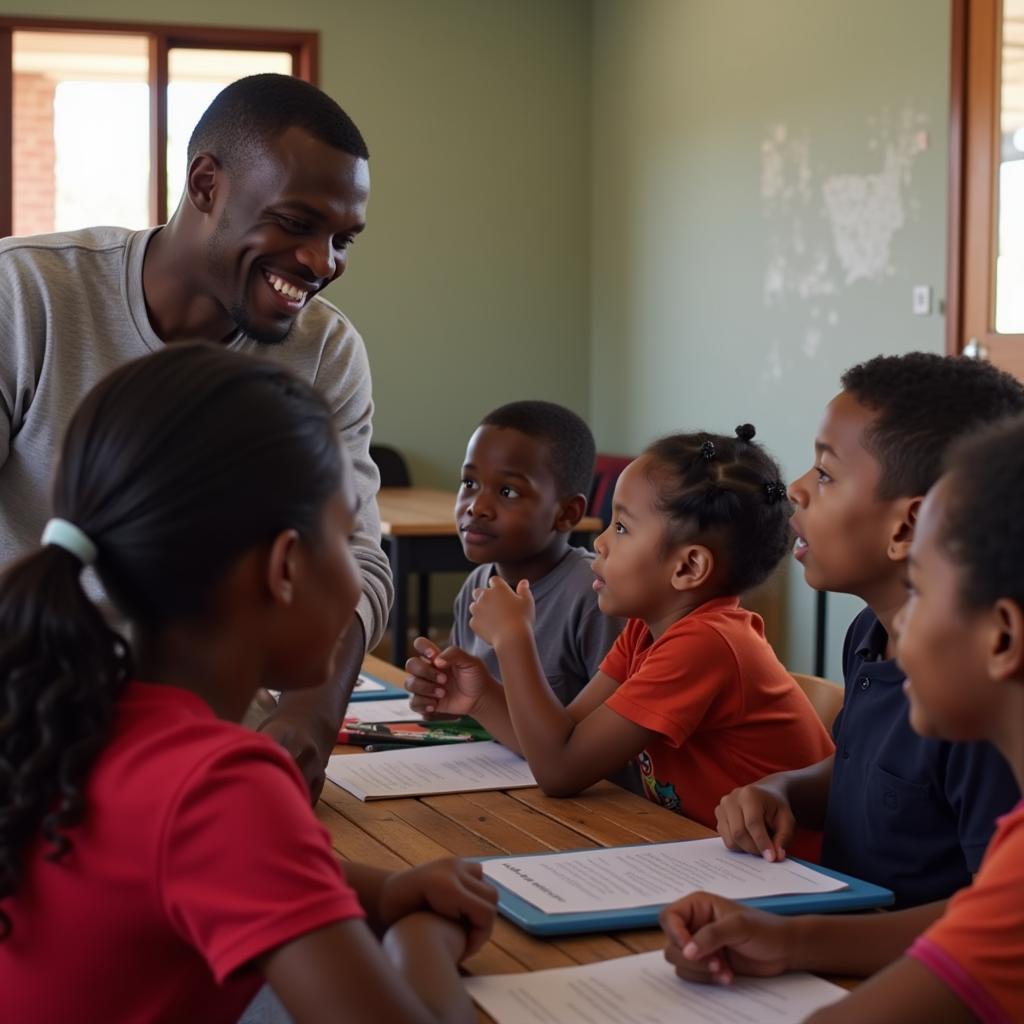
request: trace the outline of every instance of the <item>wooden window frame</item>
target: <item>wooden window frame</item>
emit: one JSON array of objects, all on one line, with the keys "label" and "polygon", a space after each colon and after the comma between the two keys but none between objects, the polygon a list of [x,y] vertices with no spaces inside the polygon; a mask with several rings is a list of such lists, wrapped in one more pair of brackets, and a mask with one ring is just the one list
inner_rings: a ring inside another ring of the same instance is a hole
[{"label": "wooden window frame", "polygon": [[292,57],[292,75],[318,85],[319,65],[319,33],[271,29],[243,29],[220,26],[196,26],[38,18],[1,17],[0,22],[0,237],[11,235],[13,227],[13,34],[17,31],[38,31],[125,34],[148,37],[149,43],[150,129],[150,214],[153,225],[165,223],[168,215],[166,174],[168,55],[173,48],[259,50],[290,53]]},{"label": "wooden window frame", "polygon": [[948,261],[946,349],[949,354],[964,352],[985,357],[1024,379],[1024,335],[995,332],[995,261],[998,239],[996,176],[1000,159],[1000,78],[1002,39],[1002,0],[952,0]]}]

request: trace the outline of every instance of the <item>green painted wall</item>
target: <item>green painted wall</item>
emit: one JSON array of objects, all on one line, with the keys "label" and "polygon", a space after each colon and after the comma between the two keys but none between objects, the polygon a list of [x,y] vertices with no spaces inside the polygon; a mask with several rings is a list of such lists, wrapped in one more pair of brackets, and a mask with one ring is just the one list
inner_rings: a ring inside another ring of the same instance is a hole
[{"label": "green painted wall", "polygon": [[[635,452],[655,435],[677,429],[731,430],[739,422],[752,421],[791,477],[808,468],[815,424],[844,367],[880,352],[944,349],[943,317],[911,315],[911,286],[925,283],[941,298],[945,279],[949,10],[946,0],[596,0],[594,9],[591,414],[600,449]],[[787,661],[795,670],[811,670],[813,600],[799,573],[790,573]],[[858,605],[850,599],[832,600],[829,674],[838,679],[842,632]]]},{"label": "green painted wall", "polygon": [[284,5],[270,0],[149,0],[143,5],[127,0],[35,0],[31,5],[0,0],[0,14],[318,30],[320,34],[320,83],[356,119],[371,149],[372,192],[367,233],[357,241],[347,273],[328,293],[352,318],[367,341],[374,375],[377,437],[406,451],[417,482],[454,486],[466,440],[479,417],[500,403],[530,394],[562,402],[586,414],[588,401],[589,127],[590,5],[586,0],[301,0]]},{"label": "green painted wall", "polygon": [[[911,286],[932,285],[934,311],[945,277],[949,0],[420,0],[299,0],[285,8],[268,0],[153,0],[143,8],[126,0],[35,0],[32,16],[125,19],[314,29],[321,37],[321,84],[356,117],[372,149],[373,194],[369,228],[332,296],[354,319],[367,340],[375,377],[377,437],[408,452],[417,482],[452,486],[468,431],[484,411],[513,397],[547,397],[589,414],[602,450],[634,452],[656,434],[679,428],[730,429],[749,419],[792,476],[807,467],[814,424],[845,366],[879,352],[943,348],[942,315],[911,316]],[[812,596],[796,573],[790,575],[787,659],[796,670],[811,668]],[[842,631],[856,604],[833,603],[830,674],[837,674]],[[7,0],[0,0],[0,14],[30,13]]]}]

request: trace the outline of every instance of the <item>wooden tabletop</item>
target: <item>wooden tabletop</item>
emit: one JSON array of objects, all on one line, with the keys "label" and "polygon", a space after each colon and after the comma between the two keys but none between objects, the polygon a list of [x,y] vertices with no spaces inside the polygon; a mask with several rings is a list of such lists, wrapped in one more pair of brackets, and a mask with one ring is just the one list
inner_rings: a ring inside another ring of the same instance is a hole
[{"label": "wooden tabletop", "polygon": [[[548,798],[536,788],[376,801],[365,804],[328,780],[317,808],[317,816],[331,834],[333,846],[342,858],[397,869],[452,855],[477,856],[542,852],[704,838],[715,834],[709,829],[605,781],[573,799]],[[469,974],[504,974],[589,963],[664,948],[664,938],[659,928],[548,938],[533,937],[499,916],[490,942],[464,965]],[[370,655],[363,666],[377,678],[401,686],[405,672]],[[354,753],[359,748],[337,747],[336,752]],[[492,1020],[480,1011],[480,1022]]]},{"label": "wooden tabletop", "polygon": [[[387,537],[457,535],[454,513],[455,496],[453,492],[429,488],[412,487],[408,488],[381,488],[378,495],[382,534]],[[605,528],[599,518],[588,516],[583,518],[577,528],[579,532],[599,532]]]},{"label": "wooden tabletop", "polygon": [[[316,814],[331,834],[333,846],[342,858],[397,869],[452,855],[480,856],[614,846],[656,841],[704,838],[714,834],[710,830],[609,783],[600,783],[573,800],[546,797],[537,788],[364,802],[327,781]],[[531,936],[499,916],[491,941],[464,966],[472,974],[512,973],[593,962],[663,948],[665,940],[658,928],[543,939]],[[364,667],[377,678],[400,685],[405,676],[401,670],[369,655]],[[354,748],[337,747],[337,752],[354,752]],[[491,1020],[481,1013],[480,1021]]]}]

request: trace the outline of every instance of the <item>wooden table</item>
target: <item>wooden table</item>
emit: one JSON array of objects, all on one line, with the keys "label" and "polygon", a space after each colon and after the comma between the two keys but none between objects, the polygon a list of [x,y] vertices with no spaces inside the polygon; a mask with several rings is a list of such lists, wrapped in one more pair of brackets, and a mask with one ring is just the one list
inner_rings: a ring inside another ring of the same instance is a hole
[{"label": "wooden table", "polygon": [[[395,599],[390,618],[393,664],[404,665],[409,614],[408,609],[409,575],[415,573],[419,578],[418,632],[425,636],[429,626],[429,573],[445,571],[471,571],[474,565],[465,558],[454,517],[455,494],[445,490],[412,487],[408,488],[381,488],[378,495],[383,544],[389,556],[395,591]],[[601,519],[585,516],[573,536],[574,543],[587,544],[590,535],[603,529]]]},{"label": "wooden table", "polygon": [[[708,829],[606,782],[598,784],[574,800],[545,797],[537,788],[379,801],[364,803],[327,781],[316,814],[331,834],[333,846],[342,858],[397,869],[452,855],[480,856],[614,846],[656,841],[704,838],[714,834]],[[472,974],[510,973],[587,963],[663,948],[665,940],[658,928],[544,939],[531,936],[499,916],[491,941],[464,966]],[[381,660],[368,655],[364,668],[378,678],[401,686],[403,673]],[[357,748],[337,747],[336,752],[356,752]],[[481,1012],[480,1021],[491,1020]]]},{"label": "wooden table", "polygon": [[[548,798],[537,788],[362,802],[328,780],[317,807],[317,816],[331,834],[333,847],[342,858],[397,870],[446,856],[482,856],[555,851],[706,838],[716,834],[707,828],[605,781],[573,799]],[[664,948],[664,937],[659,928],[546,938],[533,937],[499,916],[491,940],[464,965],[468,973],[478,975],[513,973],[595,962]],[[377,678],[401,686],[405,674],[378,658],[367,656],[363,668]],[[855,980],[829,978],[847,988],[855,987]],[[336,753],[357,753],[360,748],[337,746]],[[478,1010],[478,1021],[489,1022],[491,1018]]]}]

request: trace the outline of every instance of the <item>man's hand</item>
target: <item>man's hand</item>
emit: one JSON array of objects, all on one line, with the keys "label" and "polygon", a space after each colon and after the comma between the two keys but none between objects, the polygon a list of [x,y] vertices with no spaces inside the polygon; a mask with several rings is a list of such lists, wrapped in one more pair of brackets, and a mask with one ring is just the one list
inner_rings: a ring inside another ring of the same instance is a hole
[{"label": "man's hand", "polygon": [[325,767],[337,738],[338,727],[322,720],[314,721],[307,710],[291,712],[279,708],[261,725],[260,730],[276,741],[293,757],[309,788],[313,805],[318,800],[325,781]]},{"label": "man's hand", "polygon": [[333,751],[352,689],[359,672],[365,652],[365,641],[362,623],[355,617],[351,625],[339,642],[333,678],[321,686],[306,690],[283,691],[277,709],[261,724],[260,729],[282,745],[294,758],[310,789],[311,801],[315,804],[324,785],[326,764]]}]

